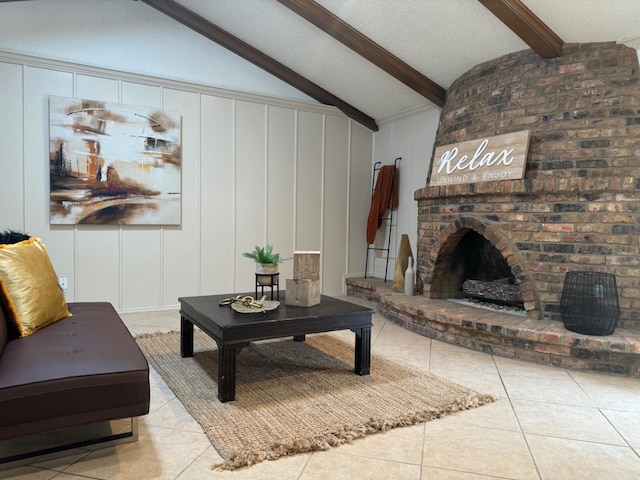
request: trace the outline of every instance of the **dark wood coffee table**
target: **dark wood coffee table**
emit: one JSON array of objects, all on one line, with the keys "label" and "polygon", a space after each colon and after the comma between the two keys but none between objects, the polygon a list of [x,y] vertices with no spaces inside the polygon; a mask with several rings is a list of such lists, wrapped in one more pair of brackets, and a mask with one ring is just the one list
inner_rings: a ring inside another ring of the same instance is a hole
[{"label": "dark wood coffee table", "polygon": [[302,307],[286,305],[286,293],[281,292],[280,299],[281,304],[277,309],[263,313],[242,314],[232,310],[230,306],[219,306],[220,301],[238,294],[185,297],[179,298],[181,306],[181,357],[189,357],[193,355],[193,326],[196,325],[216,342],[218,347],[218,398],[222,402],[235,400],[236,368],[236,357],[241,350],[253,341],[292,336],[295,341],[304,341],[305,335],[309,334],[349,329],[355,333],[355,374],[367,376],[370,372],[371,335],[373,310],[342,300],[322,295],[320,304],[310,307]]}]

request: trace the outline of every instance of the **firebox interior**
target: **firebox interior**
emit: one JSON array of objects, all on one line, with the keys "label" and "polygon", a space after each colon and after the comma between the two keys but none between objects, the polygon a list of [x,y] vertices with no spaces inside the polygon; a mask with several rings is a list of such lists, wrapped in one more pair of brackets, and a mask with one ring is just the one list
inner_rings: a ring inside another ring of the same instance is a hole
[{"label": "firebox interior", "polygon": [[461,238],[454,250],[448,272],[448,287],[444,298],[469,298],[479,301],[521,307],[523,303],[519,288],[515,283],[515,277],[505,259],[496,247],[483,236],[472,230],[468,230]]}]

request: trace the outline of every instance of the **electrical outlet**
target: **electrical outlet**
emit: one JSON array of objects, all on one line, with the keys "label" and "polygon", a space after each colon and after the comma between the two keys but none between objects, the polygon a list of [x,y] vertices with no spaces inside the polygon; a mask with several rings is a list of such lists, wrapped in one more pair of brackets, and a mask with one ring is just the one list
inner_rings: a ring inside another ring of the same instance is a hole
[{"label": "electrical outlet", "polygon": [[63,290],[67,290],[68,286],[68,279],[65,277],[60,277],[59,280],[59,284],[61,289]]}]

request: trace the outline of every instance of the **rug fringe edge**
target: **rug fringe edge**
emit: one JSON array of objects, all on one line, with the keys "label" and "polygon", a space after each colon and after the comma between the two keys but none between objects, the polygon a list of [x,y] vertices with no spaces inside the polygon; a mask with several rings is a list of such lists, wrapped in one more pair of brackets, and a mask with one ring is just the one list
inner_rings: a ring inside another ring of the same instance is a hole
[{"label": "rug fringe edge", "polygon": [[394,428],[409,426],[437,419],[459,411],[475,408],[490,403],[498,401],[499,397],[486,394],[477,394],[470,397],[458,399],[445,407],[430,409],[405,415],[394,419],[372,419],[366,423],[349,427],[339,431],[326,434],[308,439],[291,442],[273,442],[268,449],[257,452],[250,451],[236,452],[227,460],[212,464],[211,469],[218,471],[232,470],[250,466],[265,460],[275,460],[281,457],[316,451],[325,451],[337,446],[350,443],[354,440],[372,434],[385,432]]}]

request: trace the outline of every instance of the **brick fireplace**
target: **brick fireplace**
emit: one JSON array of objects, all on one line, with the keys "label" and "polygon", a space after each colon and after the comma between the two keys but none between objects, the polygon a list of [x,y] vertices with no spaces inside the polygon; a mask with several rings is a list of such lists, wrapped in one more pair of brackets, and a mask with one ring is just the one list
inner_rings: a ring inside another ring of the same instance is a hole
[{"label": "brick fireplace", "polygon": [[458,79],[448,91],[436,138],[436,146],[524,130],[531,132],[524,179],[425,187],[415,192],[418,208],[417,287],[422,296],[434,299],[455,297],[464,279],[460,272],[461,243],[470,233],[481,237],[499,252],[519,287],[527,317],[532,320],[560,320],[559,305],[565,273],[570,270],[606,272],[616,274],[621,312],[618,326],[640,330],[640,87],[637,51],[614,43],[566,45],[564,57],[546,60],[528,50],[505,56],[477,66]]},{"label": "brick fireplace", "polygon": [[[563,57],[545,61],[529,50],[505,56],[475,67],[450,86],[441,116],[435,147],[530,129],[530,142],[523,179],[429,186],[414,192],[418,205],[417,284],[419,295],[409,296],[393,291],[389,283],[375,278],[347,278],[347,294],[375,301],[381,314],[408,330],[431,338],[488,353],[563,367],[592,370],[640,377],[640,87],[637,51],[612,43],[567,46]],[[562,324],[559,309],[565,273],[574,270],[616,274],[621,314],[615,333],[605,336],[591,336],[570,331]],[[526,317],[450,302],[449,298],[460,296],[460,287],[471,273],[491,279],[507,274],[518,287]],[[486,251],[495,267],[478,266],[478,256],[484,257]]]}]

